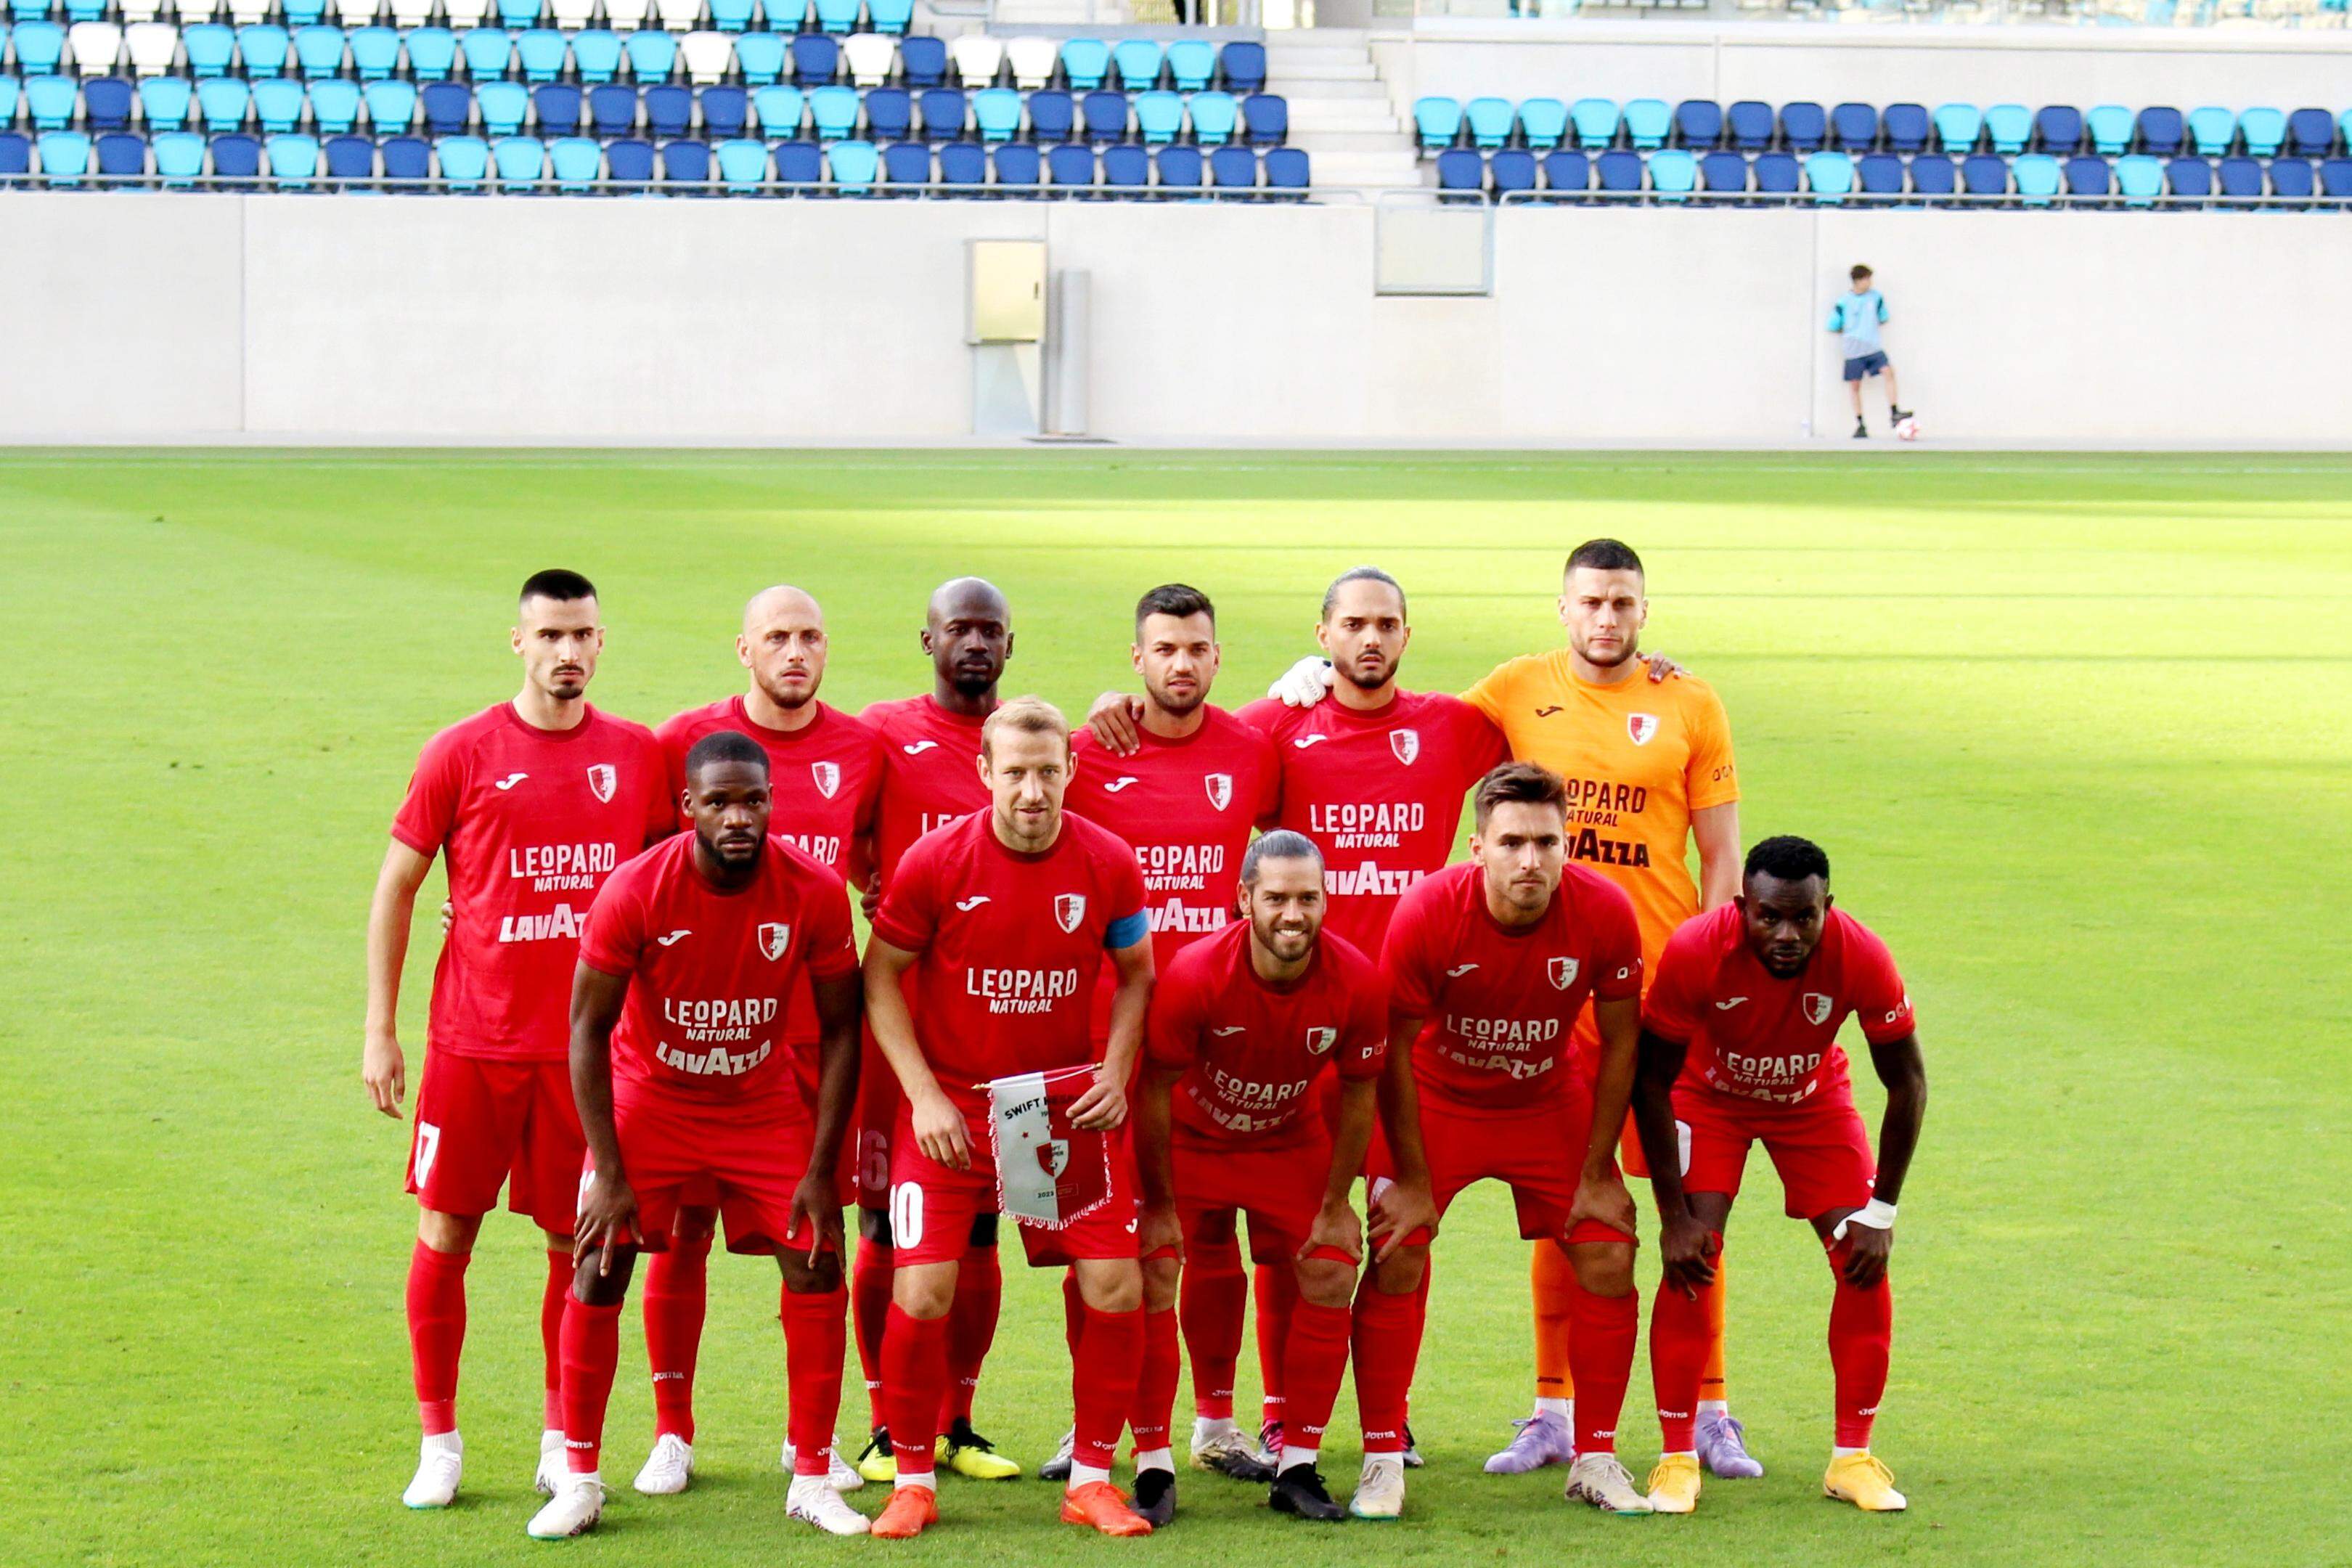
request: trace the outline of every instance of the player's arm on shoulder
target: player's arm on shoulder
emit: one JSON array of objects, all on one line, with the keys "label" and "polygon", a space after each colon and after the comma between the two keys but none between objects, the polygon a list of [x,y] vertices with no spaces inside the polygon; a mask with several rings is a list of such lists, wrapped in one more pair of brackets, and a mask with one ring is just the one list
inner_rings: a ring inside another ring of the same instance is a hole
[{"label": "player's arm on shoulder", "polygon": [[1086,726],[1095,741],[1113,756],[1125,757],[1139,749],[1139,726],[1144,709],[1144,700],[1135,695],[1106,690],[1096,699],[1087,716]]},{"label": "player's arm on shoulder", "polygon": [[368,987],[362,1056],[362,1081],[376,1110],[397,1121],[405,1091],[404,1058],[397,1037],[398,997],[412,925],[415,896],[430,868],[432,858],[396,837],[389,843],[372,899],[366,937]]}]

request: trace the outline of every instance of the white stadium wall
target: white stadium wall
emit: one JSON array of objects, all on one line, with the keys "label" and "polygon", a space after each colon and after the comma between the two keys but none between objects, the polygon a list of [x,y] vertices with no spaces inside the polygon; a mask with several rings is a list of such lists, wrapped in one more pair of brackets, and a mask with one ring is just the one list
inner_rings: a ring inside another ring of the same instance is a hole
[{"label": "white stadium wall", "polygon": [[1491,297],[1376,297],[1373,208],[1356,202],[1277,208],[1101,203],[751,201],[22,194],[1,196],[0,295],[16,302],[0,392],[0,441],[284,439],[767,443],[965,439],[972,427],[972,350],[963,342],[964,240],[982,237],[1045,238],[1051,266],[1091,273],[1090,429],[1111,439],[1318,441],[1785,441],[1849,427],[1825,311],[1855,258],[1876,266],[1895,312],[1887,344],[1934,437],[2093,443],[2254,439],[2341,445],[2352,428],[2352,216],[2331,213],[2141,213],[1507,207],[1496,215]]}]

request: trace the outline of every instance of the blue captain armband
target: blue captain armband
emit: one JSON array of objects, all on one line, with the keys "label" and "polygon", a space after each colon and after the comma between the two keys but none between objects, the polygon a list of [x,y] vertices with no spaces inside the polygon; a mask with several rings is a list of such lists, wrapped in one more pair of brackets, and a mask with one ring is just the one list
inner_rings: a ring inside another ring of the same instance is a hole
[{"label": "blue captain armband", "polygon": [[1144,940],[1149,934],[1149,921],[1145,911],[1138,910],[1130,914],[1113,920],[1106,928],[1103,944],[1107,950],[1118,950],[1131,946]]}]

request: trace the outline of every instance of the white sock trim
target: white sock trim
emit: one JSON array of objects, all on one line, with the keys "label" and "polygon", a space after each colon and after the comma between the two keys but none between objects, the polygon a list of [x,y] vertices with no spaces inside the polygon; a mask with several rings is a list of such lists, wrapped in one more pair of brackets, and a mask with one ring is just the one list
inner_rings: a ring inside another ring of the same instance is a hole
[{"label": "white sock trim", "polygon": [[1279,1468],[1282,1474],[1297,1468],[1315,1468],[1319,1461],[1319,1448],[1286,1446],[1283,1451]]},{"label": "white sock trim", "polygon": [[1725,1416],[1728,1415],[1727,1401],[1721,1399],[1701,1399],[1697,1405],[1697,1415],[1703,1417],[1707,1415]]},{"label": "white sock trim", "polygon": [[1572,1400],[1567,1398],[1538,1397],[1535,1402],[1535,1411],[1538,1415],[1550,1415],[1559,1416],[1564,1421],[1570,1419],[1572,1415]]},{"label": "white sock trim", "polygon": [[894,1489],[915,1488],[937,1493],[936,1472],[912,1473],[900,1469],[894,1481]]},{"label": "white sock trim", "polygon": [[1867,1455],[1871,1451],[1867,1447],[1851,1447],[1832,1445],[1832,1460],[1857,1455]]},{"label": "white sock trim", "polygon": [[1083,1486],[1097,1482],[1109,1482],[1111,1471],[1106,1467],[1097,1467],[1073,1461],[1066,1490],[1075,1490]]},{"label": "white sock trim", "polygon": [[1134,1466],[1138,1472],[1154,1469],[1167,1471],[1172,1474],[1174,1468],[1171,1448],[1165,1447],[1138,1453],[1134,1457]]},{"label": "white sock trim", "polygon": [[1198,1444],[1210,1437],[1236,1435],[1239,1428],[1232,1416],[1212,1417],[1195,1415],[1192,1431],[1194,1442]]}]

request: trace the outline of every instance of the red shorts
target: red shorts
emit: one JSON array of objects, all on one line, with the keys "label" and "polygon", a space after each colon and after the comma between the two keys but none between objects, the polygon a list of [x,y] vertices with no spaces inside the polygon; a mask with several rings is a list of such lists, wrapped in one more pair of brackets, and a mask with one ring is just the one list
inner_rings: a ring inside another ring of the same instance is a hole
[{"label": "red shorts", "polygon": [[[1635,1241],[1633,1236],[1591,1219],[1569,1223],[1592,1122],[1591,1091],[1570,1069],[1567,1089],[1553,1104],[1513,1113],[1467,1112],[1432,1097],[1423,1084],[1420,1102],[1423,1142],[1436,1206],[1442,1217],[1458,1194],[1477,1180],[1494,1179],[1511,1186],[1521,1237],[1570,1243]],[[1385,1148],[1371,1173],[1376,1181],[1393,1178],[1393,1163]],[[1407,1237],[1412,1244],[1426,1244],[1426,1231]]]},{"label": "red shorts", "polygon": [[887,1212],[891,1203],[890,1190],[893,1182],[892,1139],[905,1108],[904,1091],[869,1028],[863,1031],[857,1104],[845,1143],[856,1184],[856,1202],[862,1207]]},{"label": "red shorts", "polygon": [[[614,1102],[614,1115],[626,1175],[637,1203],[639,1244],[648,1250],[665,1250],[681,1205],[717,1207],[723,1221],[728,1250],[738,1253],[772,1253],[811,1245],[807,1235],[789,1236],[793,1194],[808,1169],[813,1126],[795,1098],[786,1111],[773,1115],[714,1114],[709,1109],[667,1096],[648,1095]],[[577,1175],[582,1190],[593,1171],[593,1157],[583,1161]]]},{"label": "red shorts", "polygon": [[1869,1201],[1874,1185],[1875,1163],[1864,1122],[1849,1099],[1789,1107],[1750,1100],[1706,1089],[1677,1086],[1673,1096],[1686,1192],[1738,1194],[1751,1142],[1761,1140],[1783,1183],[1787,1215],[1810,1219],[1838,1208],[1859,1208]]},{"label": "red shorts", "polygon": [[[1579,1014],[1571,1031],[1571,1049],[1576,1062],[1586,1070],[1599,1059],[1601,1046],[1594,1015],[1590,1004]],[[1619,1137],[1619,1163],[1622,1174],[1629,1179],[1647,1179],[1650,1173],[1641,1145],[1634,1119],[1629,1110]],[[1654,956],[1645,958],[1645,964],[1654,965]],[[1643,975],[1646,986],[1647,968]]]},{"label": "red shorts", "polygon": [[1308,1119],[1309,1136],[1286,1139],[1271,1146],[1256,1142],[1213,1137],[1179,1124],[1172,1130],[1171,1152],[1177,1210],[1187,1247],[1220,1247],[1232,1237],[1231,1215],[1236,1211],[1248,1214],[1252,1258],[1259,1264],[1289,1264],[1306,1242],[1319,1212],[1331,1162],[1332,1146],[1318,1120]]},{"label": "red shorts", "polygon": [[568,1062],[518,1060],[472,1057],[429,1046],[415,1103],[406,1186],[425,1208],[457,1215],[481,1215],[495,1208],[501,1185],[506,1185],[509,1211],[529,1215],[543,1230],[565,1235],[572,1231],[577,1176],[585,1147],[572,1091]]},{"label": "red shorts", "polygon": [[[813,1126],[820,1103],[821,1078],[820,1047],[817,1041],[791,1041],[795,1078]],[[856,1106],[853,1100],[851,1118],[844,1133],[836,1161],[836,1201],[845,1208],[858,1203],[857,1163],[858,1146]]]},{"label": "red shorts", "polygon": [[[910,1112],[903,1110],[892,1139],[888,1208],[896,1267],[960,1260],[970,1248],[974,1217],[1000,1212],[986,1110],[964,1112],[972,1161],[968,1170],[955,1171],[925,1156],[912,1133]],[[1130,1141],[1115,1136],[1109,1140],[1109,1192],[1107,1200],[1081,1217],[1057,1229],[1019,1219],[1015,1224],[1032,1267],[1056,1267],[1080,1260],[1138,1258],[1136,1177]]]}]

